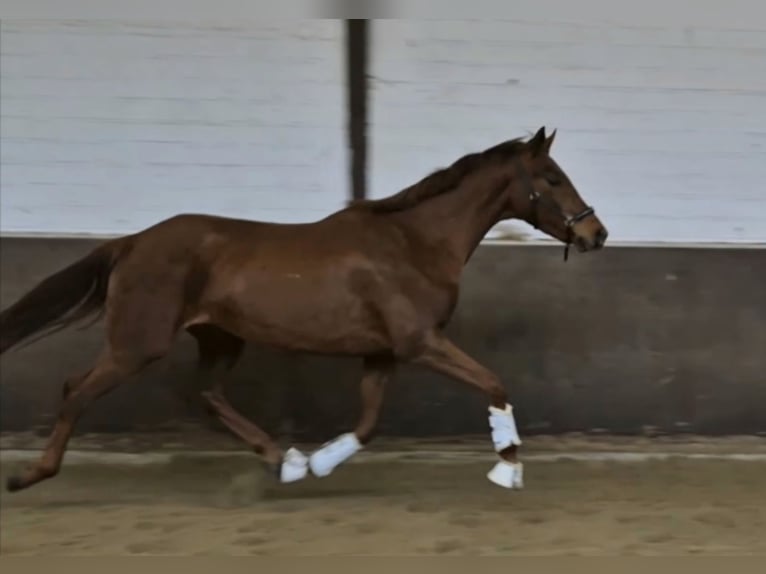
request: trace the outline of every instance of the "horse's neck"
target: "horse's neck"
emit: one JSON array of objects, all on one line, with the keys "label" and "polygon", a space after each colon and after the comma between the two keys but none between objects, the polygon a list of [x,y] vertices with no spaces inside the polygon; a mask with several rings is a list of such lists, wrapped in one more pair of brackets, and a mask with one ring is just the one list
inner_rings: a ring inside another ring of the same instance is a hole
[{"label": "horse's neck", "polygon": [[472,177],[468,176],[457,188],[424,201],[403,214],[405,220],[424,241],[432,245],[437,245],[444,255],[464,263],[468,260],[485,235],[495,224],[509,216],[505,211],[507,206],[503,191],[508,184],[499,177]]}]

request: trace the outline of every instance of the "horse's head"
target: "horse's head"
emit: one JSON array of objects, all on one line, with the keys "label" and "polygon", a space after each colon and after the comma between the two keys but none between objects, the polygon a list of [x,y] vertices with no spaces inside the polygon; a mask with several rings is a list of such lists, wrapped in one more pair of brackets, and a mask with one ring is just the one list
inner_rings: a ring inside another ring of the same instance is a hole
[{"label": "horse's head", "polygon": [[549,235],[564,242],[567,246],[574,244],[581,252],[599,249],[603,246],[608,235],[607,230],[595,214],[593,209],[585,203],[568,177],[550,155],[550,150],[556,134],[555,130],[547,138],[543,127],[526,143],[526,150],[518,155],[510,167],[512,172],[512,184],[509,189],[511,210],[514,214]]}]

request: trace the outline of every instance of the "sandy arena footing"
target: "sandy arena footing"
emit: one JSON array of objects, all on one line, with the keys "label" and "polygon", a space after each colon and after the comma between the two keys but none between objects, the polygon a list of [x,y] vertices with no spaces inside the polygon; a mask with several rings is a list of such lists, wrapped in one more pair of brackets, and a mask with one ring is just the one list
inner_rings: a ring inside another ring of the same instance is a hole
[{"label": "sandy arena footing", "polygon": [[[0,537],[3,554],[125,555],[129,554],[208,555],[253,554],[276,555],[508,555],[571,554],[592,555],[763,554],[766,550],[766,510],[763,478],[766,474],[766,440],[757,437],[636,440],[572,437],[555,441],[546,437],[525,441],[525,490],[508,492],[489,483],[484,476],[494,460],[489,446],[480,440],[467,439],[444,442],[382,441],[325,479],[310,478],[297,484],[279,485],[250,454],[234,446],[194,448],[169,441],[159,445],[157,436],[138,447],[135,438],[78,437],[58,477],[14,495],[3,492]],[[1,479],[38,454],[39,443],[3,436]],[[146,450],[153,439],[155,451]]]}]

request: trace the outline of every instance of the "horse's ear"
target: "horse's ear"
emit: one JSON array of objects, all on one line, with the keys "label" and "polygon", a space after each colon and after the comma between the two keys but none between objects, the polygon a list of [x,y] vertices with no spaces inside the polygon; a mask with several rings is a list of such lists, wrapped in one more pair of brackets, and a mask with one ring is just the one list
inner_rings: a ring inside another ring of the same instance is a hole
[{"label": "horse's ear", "polygon": [[542,146],[542,151],[544,151],[546,155],[550,155],[550,150],[554,141],[557,131],[558,130],[554,129],[544,142]]},{"label": "horse's ear", "polygon": [[533,137],[529,140],[528,145],[533,155],[538,155],[542,151],[546,141],[545,127],[543,125],[537,132]]}]

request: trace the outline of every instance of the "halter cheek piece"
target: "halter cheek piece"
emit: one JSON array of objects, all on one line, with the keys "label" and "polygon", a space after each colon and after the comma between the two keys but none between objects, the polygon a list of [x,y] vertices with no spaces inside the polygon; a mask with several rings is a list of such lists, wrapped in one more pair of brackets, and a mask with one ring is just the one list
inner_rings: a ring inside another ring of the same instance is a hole
[{"label": "halter cheek piece", "polygon": [[[537,191],[532,183],[528,173],[519,159],[517,161],[518,165],[518,169],[523,185],[526,189],[530,203],[530,210],[529,223],[537,229],[541,229],[538,225],[538,205],[541,199],[541,194]],[[566,227],[567,234],[567,238],[565,242],[564,261],[568,261],[569,248],[572,242],[572,228],[575,224],[589,216],[595,214],[594,208],[587,206],[584,210],[573,216],[566,215],[558,204],[555,204],[562,216]]]}]

